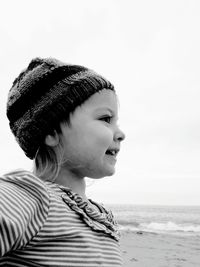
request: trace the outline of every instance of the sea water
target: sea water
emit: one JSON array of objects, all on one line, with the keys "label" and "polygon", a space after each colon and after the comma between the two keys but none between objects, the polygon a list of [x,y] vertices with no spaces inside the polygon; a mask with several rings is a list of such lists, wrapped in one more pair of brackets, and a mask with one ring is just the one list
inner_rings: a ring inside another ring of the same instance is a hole
[{"label": "sea water", "polygon": [[200,236],[200,206],[167,206],[135,205],[109,205],[109,207],[112,211],[119,225],[121,231],[135,231],[159,233],[165,233],[179,235],[189,235]]}]

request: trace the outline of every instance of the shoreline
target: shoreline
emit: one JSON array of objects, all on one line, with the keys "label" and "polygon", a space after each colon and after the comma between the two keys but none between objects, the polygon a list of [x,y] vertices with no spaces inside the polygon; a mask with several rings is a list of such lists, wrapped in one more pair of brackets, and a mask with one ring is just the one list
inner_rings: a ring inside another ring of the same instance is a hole
[{"label": "shoreline", "polygon": [[184,267],[200,267],[200,236],[182,236],[166,234],[162,234],[145,232],[140,231],[136,232],[125,231],[121,233],[121,247],[123,262],[123,267]]}]

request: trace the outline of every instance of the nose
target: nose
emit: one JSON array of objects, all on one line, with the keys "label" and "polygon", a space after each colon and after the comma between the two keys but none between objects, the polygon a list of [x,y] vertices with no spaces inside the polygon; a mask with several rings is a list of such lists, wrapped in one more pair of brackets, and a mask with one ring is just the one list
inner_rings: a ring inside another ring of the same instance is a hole
[{"label": "nose", "polygon": [[122,141],[125,139],[125,135],[123,131],[121,129],[117,128],[117,129],[114,136],[114,140],[117,141],[121,142]]}]

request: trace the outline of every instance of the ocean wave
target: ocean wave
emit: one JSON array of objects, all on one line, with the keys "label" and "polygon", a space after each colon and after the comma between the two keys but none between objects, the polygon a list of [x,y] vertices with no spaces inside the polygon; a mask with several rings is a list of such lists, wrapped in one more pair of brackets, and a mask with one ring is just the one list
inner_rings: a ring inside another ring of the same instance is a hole
[{"label": "ocean wave", "polygon": [[114,205],[112,207],[113,213],[116,219],[120,226],[121,231],[141,231],[145,232],[174,234],[181,235],[191,235],[200,236],[200,206],[189,206],[191,207],[183,206],[170,206],[132,205]]},{"label": "ocean wave", "polygon": [[170,222],[162,223],[152,222],[148,224],[144,224],[146,223],[141,224],[142,228],[145,228],[151,230],[151,229],[153,230],[168,231],[172,231],[189,232],[199,232],[200,234],[200,224],[199,226],[193,225],[181,225],[168,221]]},{"label": "ocean wave", "polygon": [[200,225],[187,225],[179,224],[169,221],[164,223],[156,222],[145,223],[135,224],[134,225],[130,224],[124,225],[126,224],[120,225],[120,230],[123,231],[134,231],[132,232],[139,231],[149,232],[162,233],[187,233],[196,234],[200,235]]}]

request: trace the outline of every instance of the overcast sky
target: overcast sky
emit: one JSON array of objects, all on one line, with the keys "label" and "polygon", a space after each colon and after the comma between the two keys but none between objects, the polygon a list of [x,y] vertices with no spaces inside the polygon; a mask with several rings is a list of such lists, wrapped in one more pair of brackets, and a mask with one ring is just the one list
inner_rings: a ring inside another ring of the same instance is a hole
[{"label": "overcast sky", "polygon": [[126,140],[123,145],[119,156],[115,176],[88,183],[88,195],[94,199],[103,202],[145,204],[200,205],[200,78],[200,2],[196,0],[170,0],[166,1],[154,0],[117,0],[51,1],[8,0],[0,2],[0,31],[1,35],[0,52],[0,79],[1,87],[0,110],[0,124],[1,128],[0,149],[1,173],[17,168],[31,169],[33,163],[26,158],[11,134],[6,116],[6,103],[8,91],[14,79],[33,57],[55,57],[65,62],[83,65],[93,69],[112,81],[116,88],[120,103],[120,126],[126,134]]}]

